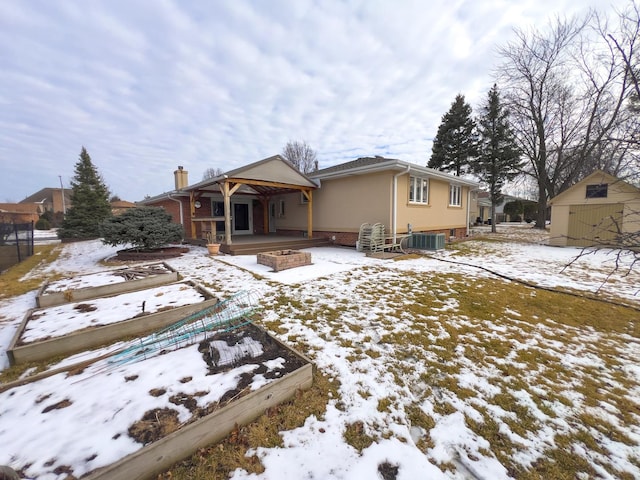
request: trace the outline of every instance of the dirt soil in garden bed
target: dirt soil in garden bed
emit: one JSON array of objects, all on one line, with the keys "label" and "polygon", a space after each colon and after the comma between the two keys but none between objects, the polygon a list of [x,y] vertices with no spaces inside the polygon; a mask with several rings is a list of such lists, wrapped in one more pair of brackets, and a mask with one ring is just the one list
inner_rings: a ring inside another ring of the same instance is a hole
[{"label": "dirt soil in garden bed", "polygon": [[186,247],[167,247],[155,249],[145,250],[127,249],[118,251],[116,256],[111,258],[110,260],[124,261],[144,261],[159,260],[178,257],[190,250]]},{"label": "dirt soil in garden bed", "polygon": [[[234,369],[246,364],[260,365],[250,372],[242,374],[235,388],[226,392],[219,401],[204,407],[197,406],[197,397],[207,394],[205,392],[197,392],[192,395],[178,393],[169,398],[170,402],[176,405],[182,405],[190,411],[192,416],[187,423],[191,423],[221,408],[251,392],[251,385],[255,375],[262,375],[268,379],[279,378],[304,366],[307,362],[288,349],[283,347],[263,330],[251,324],[239,329],[219,334],[212,338],[201,342],[198,348],[202,355],[203,361],[209,366],[209,374],[214,374]],[[168,408],[148,410],[139,421],[130,426],[128,435],[138,442],[145,445],[156,441],[177,430],[182,426],[178,421],[178,411]],[[223,365],[219,358],[212,354],[211,341],[223,341],[230,347],[242,343],[246,338],[251,338],[262,345],[262,354],[255,356],[249,353],[243,357],[235,357],[231,363]],[[282,368],[270,370],[263,363],[280,358],[285,359]],[[163,395],[164,391],[159,392],[154,389],[148,393],[153,396]],[[191,377],[181,379],[182,384],[191,381]]]}]

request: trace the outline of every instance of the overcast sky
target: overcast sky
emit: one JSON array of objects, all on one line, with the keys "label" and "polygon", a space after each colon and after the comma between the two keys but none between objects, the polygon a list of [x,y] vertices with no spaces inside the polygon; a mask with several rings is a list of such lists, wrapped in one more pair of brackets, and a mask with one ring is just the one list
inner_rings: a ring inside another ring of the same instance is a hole
[{"label": "overcast sky", "polygon": [[431,153],[431,142],[442,117],[460,92],[475,109],[484,99],[493,82],[491,73],[498,61],[495,49],[513,38],[513,27],[544,26],[553,15],[569,16],[583,12],[590,6],[606,12],[627,2],[620,0],[482,0],[240,1],[116,0],[96,1],[0,0],[0,202],[17,202],[44,187],[68,186],[83,145],[111,191],[125,200],[133,201],[174,189],[173,172],[180,164],[188,171],[190,184],[201,180],[206,168],[231,169],[281,152],[288,140],[306,141],[317,153],[321,168],[368,155],[382,155],[425,165]]}]

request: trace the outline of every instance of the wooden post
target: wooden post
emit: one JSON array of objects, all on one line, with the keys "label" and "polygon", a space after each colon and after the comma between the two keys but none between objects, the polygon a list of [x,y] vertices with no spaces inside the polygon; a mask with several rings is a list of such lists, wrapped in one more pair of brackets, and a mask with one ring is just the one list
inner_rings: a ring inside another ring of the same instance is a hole
[{"label": "wooden post", "polygon": [[190,203],[190,207],[191,229],[191,238],[194,239],[196,238],[196,225],[194,220],[193,219],[195,215],[195,207],[194,196],[195,194],[193,190],[192,192],[191,190],[189,199]]},{"label": "wooden post", "polygon": [[307,199],[307,216],[308,218],[307,235],[309,239],[313,239],[313,209],[312,200],[313,198],[312,193],[312,189],[307,191],[303,191],[303,193]]},{"label": "wooden post", "polygon": [[224,204],[225,226],[225,242],[228,246],[232,244],[231,235],[231,227],[230,204],[230,197],[229,182],[225,181],[223,184],[223,198]]}]

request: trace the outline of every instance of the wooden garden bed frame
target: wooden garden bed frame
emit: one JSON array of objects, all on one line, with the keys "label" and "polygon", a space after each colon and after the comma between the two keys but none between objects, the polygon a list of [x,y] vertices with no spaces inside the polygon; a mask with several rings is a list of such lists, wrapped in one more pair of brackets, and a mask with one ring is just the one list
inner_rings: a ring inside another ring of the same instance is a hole
[{"label": "wooden garden bed frame", "polygon": [[[102,285],[69,290],[62,292],[57,292],[45,293],[50,282],[45,282],[37,292],[36,302],[37,306],[41,308],[59,305],[66,303],[74,302],[102,297],[111,296],[122,293],[139,290],[175,282],[179,280],[179,276],[177,272],[165,263],[159,263],[157,264],[152,264],[129,266],[125,268],[112,270],[112,272],[119,272],[133,269],[134,268],[145,268],[160,265],[166,269],[168,273],[161,273],[150,275],[144,278],[124,281],[106,285]],[[87,276],[92,274],[81,275]]]},{"label": "wooden garden bed frame", "polygon": [[263,414],[266,410],[292,398],[297,390],[309,389],[312,385],[313,365],[310,360],[300,353],[276,339],[270,336],[282,348],[288,350],[306,362],[303,366],[242,397],[234,400],[229,404],[157,441],[150,444],[110,465],[96,470],[83,478],[83,480],[141,480],[154,478],[177,462],[190,456],[199,449],[220,441],[237,426],[246,425]]},{"label": "wooden garden bed frame", "polygon": [[63,336],[29,343],[24,345],[19,345],[24,330],[35,309],[28,310],[9,346],[7,354],[11,365],[44,360],[61,355],[68,355],[100,346],[131,336],[137,336],[155,331],[178,321],[183,318],[216,304],[218,300],[211,292],[191,281],[183,282],[192,286],[198,290],[205,298],[203,302],[179,307],[110,324],[93,328],[89,328]]}]

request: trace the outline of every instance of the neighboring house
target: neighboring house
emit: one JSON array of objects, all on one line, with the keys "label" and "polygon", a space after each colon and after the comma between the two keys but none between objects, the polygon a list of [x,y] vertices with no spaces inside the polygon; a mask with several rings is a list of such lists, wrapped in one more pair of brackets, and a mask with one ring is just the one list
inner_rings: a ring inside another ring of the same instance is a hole
[{"label": "neighboring house", "polygon": [[5,203],[0,203],[0,223],[23,223],[36,222],[42,212],[40,211],[41,206],[37,204]]},{"label": "neighboring house", "polygon": [[613,176],[598,170],[565,191],[550,200],[551,214],[550,244],[557,246],[619,246],[623,236],[640,231],[640,189]]},{"label": "neighboring house", "polygon": [[[491,218],[491,201],[489,192],[480,191],[478,194],[477,216],[470,218],[477,223],[482,223],[480,224],[488,223]],[[522,201],[528,201],[517,197],[505,194],[501,202],[496,205],[496,219],[497,223],[514,221],[510,217],[510,215],[504,213],[505,204],[519,200]]]},{"label": "neighboring house", "polygon": [[114,215],[118,215],[123,213],[131,208],[133,208],[136,206],[135,203],[121,200],[118,200],[110,202],[112,214]]},{"label": "neighboring house", "polygon": [[44,188],[39,191],[31,195],[19,202],[21,204],[35,204],[40,205],[40,215],[46,211],[50,211],[54,213],[66,213],[66,211],[71,205],[71,199],[72,189],[64,189],[64,198],[62,188]]},{"label": "neighboring house", "polygon": [[187,172],[180,167],[174,173],[176,190],[143,200],[140,204],[162,206],[173,215],[174,220],[185,227],[186,237],[201,239],[207,232],[224,233],[224,241],[230,245],[232,235],[275,233],[328,239],[339,245],[355,245],[361,223],[381,223],[386,226],[388,234],[402,235],[410,231],[445,233],[447,238],[461,238],[467,235],[470,211],[470,193],[477,188],[477,183],[421,166],[399,160],[380,157],[362,158],[304,175],[277,155],[189,186]]}]

